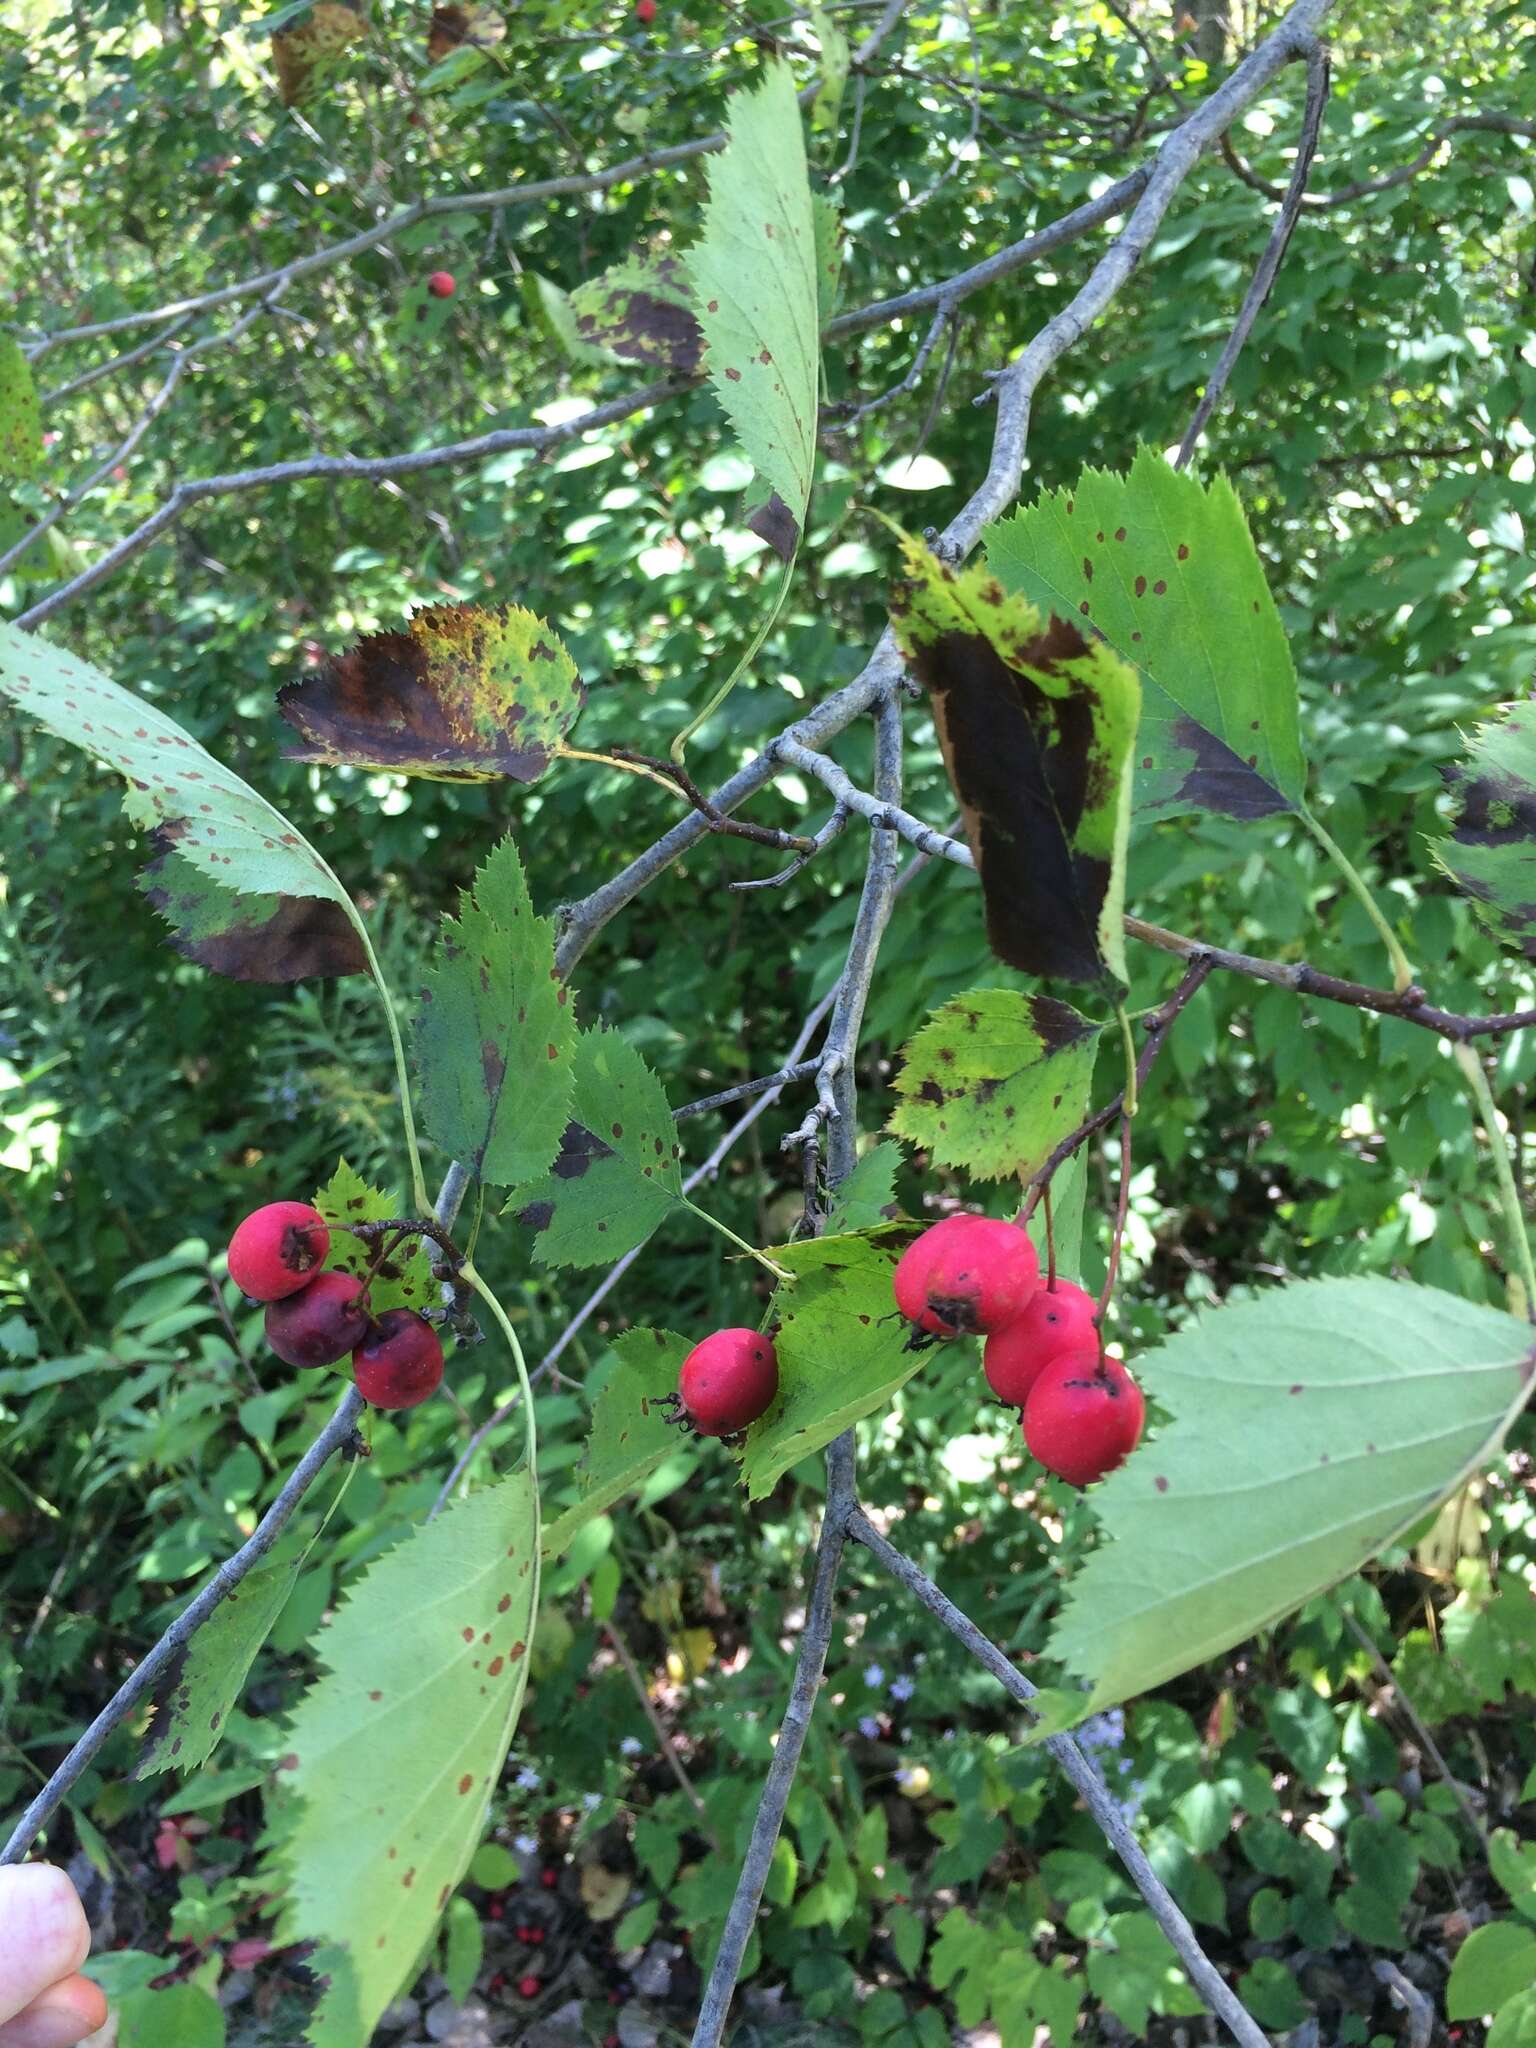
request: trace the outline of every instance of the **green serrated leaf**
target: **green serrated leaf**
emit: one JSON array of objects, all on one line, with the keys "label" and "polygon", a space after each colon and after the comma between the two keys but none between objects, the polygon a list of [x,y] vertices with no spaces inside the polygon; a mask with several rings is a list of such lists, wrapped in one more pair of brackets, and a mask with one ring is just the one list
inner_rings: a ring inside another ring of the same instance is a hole
[{"label": "green serrated leaf", "polygon": [[836,311],[839,300],[843,252],[840,207],[828,194],[818,192],[812,195],[812,205],[818,302],[818,325],[824,328]]},{"label": "green serrated leaf", "polygon": [[985,897],[989,941],[998,959],[1028,975],[1082,981],[1127,980],[1123,938],[1124,868],[1131,791],[1130,766],[1140,699],[1135,672],[1073,623],[1045,619],[1022,597],[1009,595],[984,565],[952,569],[910,536],[901,536],[909,579],[893,606],[893,625],[914,672],[925,685]]},{"label": "green serrated leaf", "polygon": [[[392,1252],[374,1276],[370,1289],[370,1302],[376,1314],[397,1306],[420,1310],[438,1304],[439,1290],[431,1275],[431,1252],[419,1238]],[[315,1192],[313,1205],[333,1227],[400,1217],[403,1213],[398,1196],[371,1186],[343,1158],[328,1182]],[[334,1227],[325,1268],[364,1276],[378,1247]]]},{"label": "green serrated leaf", "polygon": [[30,480],[41,466],[43,451],[40,408],[31,367],[15,337],[0,332],[0,478],[8,482]]},{"label": "green serrated leaf", "polygon": [[547,1171],[568,1119],[575,1027],[568,989],[555,973],[553,923],[535,915],[515,843],[504,838],[481,866],[469,891],[461,892],[458,914],[444,916],[442,946],[436,964],[428,970],[414,1025],[422,1127],[450,1156],[468,1164],[478,1178],[496,1186],[515,1187]]},{"label": "green serrated leaf", "polygon": [[267,983],[333,978],[369,970],[368,956],[358,933],[338,902],[314,897],[236,893],[193,865],[178,852],[170,849],[146,865],[136,882],[149,903],[171,928],[170,943],[186,958],[232,980]]},{"label": "green serrated leaf", "polygon": [[1430,842],[1434,861],[1472,898],[1477,914],[1497,939],[1536,959],[1536,704],[1528,701],[1509,705],[1502,716],[1477,728],[1470,742],[1468,761],[1449,772],[1448,780],[1455,799],[1455,822],[1451,836]]},{"label": "green serrated leaf", "polygon": [[[285,899],[286,937],[303,950],[314,973],[318,954],[334,963],[317,971],[347,973],[367,964],[360,920],[340,884],[317,854],[278,811],[148,701],[121,687],[96,668],[9,624],[0,623],[0,691],[58,737],[94,756],[128,780],[124,809],[134,824],[154,832],[160,854],[175,854],[171,881],[154,865],[146,873],[152,899],[170,920],[184,919],[186,950],[220,972],[237,973],[243,956],[241,935],[258,916],[254,942],[268,969],[254,978],[284,980],[282,947],[268,920],[275,899]],[[251,910],[238,897],[263,899]]]},{"label": "green serrated leaf", "polygon": [[[1092,1685],[1095,1706],[1125,1699],[1218,1655],[1356,1570],[1491,1459],[1531,1386],[1531,1331],[1511,1316],[1426,1288],[1376,1277],[1302,1282],[1211,1312],[1135,1364],[1152,1398],[1174,1417],[1093,1495],[1104,1540],[1075,1575],[1049,1651]],[[1222,1544],[1208,1541],[1214,1517],[1223,1523]]]},{"label": "green serrated leaf", "polygon": [[742,1460],[742,1478],[752,1500],[768,1494],[785,1471],[829,1442],[852,1423],[885,1404],[922,1364],[922,1354],[905,1349],[908,1331],[893,1307],[890,1276],[912,1233],[909,1227],[889,1227],[877,1234],[824,1237],[775,1248],[773,1258],[796,1274],[796,1282],[775,1295],[776,1309],[782,1319],[775,1339],[781,1379],[773,1406],[749,1429]]},{"label": "green serrated leaf", "polygon": [[544,1543],[548,1555],[561,1555],[581,1528],[641,1484],[679,1445],[679,1434],[659,1406],[665,1396],[676,1392],[681,1365],[692,1346],[690,1340],[666,1330],[636,1328],[620,1335],[612,1345],[618,1363],[597,1397],[578,1475],[582,1497],[546,1527]]},{"label": "green serrated leaf", "polygon": [[141,1780],[171,1768],[186,1774],[201,1766],[218,1746],[231,1707],[239,1700],[252,1665],[291,1594],[309,1547],[259,1565],[220,1604],[155,1686],[153,1719],[134,1775]]},{"label": "green serrated leaf", "polygon": [[533,318],[548,328],[563,352],[573,363],[583,367],[606,366],[613,359],[607,347],[594,346],[582,338],[570,296],[550,279],[530,270],[523,273],[522,294],[524,302]]},{"label": "green serrated leaf", "polygon": [[706,348],[705,366],[712,387],[754,468],[781,501],[798,537],[808,502],[815,460],[819,375],[818,300],[815,227],[806,167],[803,130],[792,73],[777,59],[766,66],[758,87],[731,95],[726,112],[727,146],[709,162],[703,234],[684,259]]},{"label": "green serrated leaf", "polygon": [[656,257],[626,260],[576,288],[567,301],[576,333],[584,343],[618,360],[690,376],[697,370],[704,344],[680,257],[664,254]]},{"label": "green serrated leaf", "polygon": [[902,1052],[903,1065],[892,1086],[901,1099],[888,1124],[892,1132],[928,1149],[934,1166],[958,1166],[979,1180],[1032,1176],[1086,1114],[1100,1029],[1062,1002],[1005,989],[982,989],[954,997],[931,1016]]},{"label": "green serrated leaf", "polygon": [[312,2024],[311,2039],[325,2048],[362,2048],[388,2005],[413,1973],[480,1841],[525,1691],[536,1579],[539,1503],[531,1476],[524,1470],[470,1495],[412,1533],[355,1581],[316,1646],[326,1668],[291,1716],[271,1877],[283,1899],[279,1940],[318,1943],[315,1972],[330,1979]]},{"label": "green serrated leaf", "polygon": [[643,1242],[681,1199],[680,1152],[664,1090],[642,1058],[619,1034],[599,1028],[582,1033],[575,1042],[571,1115],[550,1175],[520,1187],[506,1206],[538,1234],[536,1253],[546,1264],[580,1266],[613,1260]]},{"label": "green serrated leaf", "polygon": [[1244,819],[1301,806],[1306,778],[1294,664],[1240,501],[1224,475],[1206,486],[1143,446],[1125,476],[1093,469],[987,530],[988,561],[1004,584],[1062,619],[1081,620],[1138,670],[1142,687],[1142,716],[1136,748],[1136,810],[1166,816],[1198,809]]},{"label": "green serrated leaf", "polygon": [[851,65],[851,46],[846,36],[822,7],[813,4],[809,10],[809,20],[819,45],[821,84],[811,110],[811,125],[814,132],[835,131]]},{"label": "green serrated leaf", "polygon": [[859,1160],[853,1171],[834,1191],[826,1222],[826,1232],[833,1235],[877,1228],[889,1219],[887,1213],[895,1204],[894,1177],[902,1162],[901,1150],[894,1144],[883,1142],[876,1145]]}]

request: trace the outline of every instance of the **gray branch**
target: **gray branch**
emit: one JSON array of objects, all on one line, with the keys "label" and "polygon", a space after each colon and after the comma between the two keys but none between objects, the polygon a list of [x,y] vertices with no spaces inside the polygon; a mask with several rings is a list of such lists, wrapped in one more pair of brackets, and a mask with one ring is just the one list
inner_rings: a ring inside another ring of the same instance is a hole
[{"label": "gray branch", "polygon": [[348,1387],[328,1424],[306,1453],[246,1543],[223,1563],[205,1588],[189,1603],[88,1727],[27,1808],[0,1855],[0,1866],[21,1862],[38,1835],[111,1734],[124,1722],[211,1614],[271,1550],[302,1499],[336,1451],[351,1437],[365,1404],[355,1388]]},{"label": "gray branch", "polygon": [[[1088,1756],[1069,1735],[1046,1737],[1043,1745],[1079,1793],[1097,1825],[1121,1859],[1158,1924],[1178,1954],[1186,1975],[1212,2012],[1223,2021],[1242,2048],[1269,2048],[1266,2036],[1205,1955],[1192,1926],[1153,1869],[1119,1805]],[[1029,1707],[1037,1690],[1006,1656],[916,1565],[887,1541],[857,1506],[848,1517],[847,1535],[865,1548],[989,1670],[1018,1702]]]}]

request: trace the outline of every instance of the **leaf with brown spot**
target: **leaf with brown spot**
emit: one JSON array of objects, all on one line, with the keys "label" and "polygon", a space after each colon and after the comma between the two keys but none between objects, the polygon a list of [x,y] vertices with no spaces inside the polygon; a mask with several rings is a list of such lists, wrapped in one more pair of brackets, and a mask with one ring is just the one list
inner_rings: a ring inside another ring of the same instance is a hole
[{"label": "leaf with brown spot", "polygon": [[1142,447],[1126,476],[1089,468],[1070,487],[1041,496],[986,532],[989,562],[1004,586],[1100,637],[1139,672],[1143,691],[1134,809],[1162,817],[1198,809],[1242,819],[1301,808],[1307,776],[1299,723],[1297,679],[1287,640],[1238,496],[1224,475],[1207,486],[1188,473],[1174,471],[1156,450]]},{"label": "leaf with brown spot", "polygon": [[234,1595],[225,1598],[167,1667],[152,1693],[153,1716],[133,1775],[141,1780],[171,1768],[184,1773],[198,1769],[217,1748],[225,1721],[241,1695],[254,1660],[277,1621],[313,1544],[284,1547],[281,1556],[269,1558],[249,1572]]},{"label": "leaf with brown spot", "polygon": [[1473,901],[1476,912],[1496,938],[1536,959],[1536,704],[1526,701],[1507,706],[1501,715],[1476,729],[1467,762],[1444,771],[1455,803],[1455,820],[1450,836],[1430,842],[1434,860]]},{"label": "leaf with brown spot", "polygon": [[177,932],[176,944],[189,958],[235,979],[277,981],[361,971],[367,966],[359,917],[334,874],[283,815],[147,699],[39,637],[0,623],[0,696],[7,697],[51,732],[115,770],[128,784],[123,810],[153,840],[157,856],[142,878],[146,895]]},{"label": "leaf with brown spot", "polygon": [[[518,1568],[538,1553],[537,1489],[525,1468],[452,1504],[436,1519],[417,1526],[355,1577],[315,1647],[324,1671],[299,1700],[289,1723],[299,1763],[269,1805],[274,1845],[264,1867],[264,1885],[282,1900],[278,1938],[283,1945],[314,1942],[338,1961],[312,2023],[311,2039],[360,2044],[371,2039],[379,2017],[412,1975],[484,1835],[489,1807],[526,1691],[528,1659],[510,1659],[494,1680],[481,1668],[486,1631],[503,1643],[532,1635],[534,1575]],[[503,1614],[499,1604],[510,1591],[514,1608]]]},{"label": "leaf with brown spot", "polygon": [[644,1241],[682,1198],[678,1148],[666,1093],[639,1053],[615,1032],[599,1028],[580,1034],[575,1045],[571,1117],[548,1175],[519,1187],[506,1205],[539,1233],[535,1247],[540,1260],[555,1266],[585,1266],[613,1260]]},{"label": "leaf with brown spot", "polygon": [[569,1116],[576,1031],[568,989],[554,975],[554,924],[535,915],[515,842],[502,839],[477,872],[471,889],[461,893],[458,915],[445,915],[437,961],[427,972],[414,1023],[413,1045],[423,1128],[449,1155],[468,1164],[480,1179],[500,1187],[515,1187],[547,1171]]},{"label": "leaf with brown spot", "polygon": [[887,1125],[893,1133],[927,1149],[933,1165],[959,1167],[978,1179],[1028,1178],[1086,1115],[1100,1028],[1060,1001],[1006,989],[983,989],[953,998],[932,1015],[905,1048],[893,1088],[900,1099]]},{"label": "leaf with brown spot", "polygon": [[568,302],[580,339],[621,361],[690,376],[697,371],[703,350],[703,339],[680,257],[665,253],[645,259],[629,259],[576,288]]},{"label": "leaf with brown spot", "polygon": [[[342,1158],[328,1181],[314,1192],[313,1205],[333,1228],[325,1268],[364,1277],[372,1261],[378,1242],[361,1239],[339,1227],[398,1217],[404,1213],[399,1195],[372,1186]],[[425,1242],[419,1239],[395,1249],[385,1267],[375,1275],[369,1297],[375,1313],[401,1306],[418,1311],[437,1305],[441,1292],[431,1273],[431,1259]]]},{"label": "leaf with brown spot", "polygon": [[287,750],[290,758],[323,764],[371,767],[447,781],[537,780],[582,710],[585,688],[561,639],[546,623],[519,606],[428,606],[412,615],[404,631],[369,635],[310,677],[284,686],[278,693],[278,709],[304,743]]},{"label": "leaf with brown spot", "polygon": [[281,100],[289,108],[307,103],[335,76],[340,59],[349,46],[368,32],[356,9],[337,0],[318,0],[300,20],[271,34],[271,52]]},{"label": "leaf with brown spot", "polygon": [[893,624],[913,671],[928,689],[940,742],[982,884],[990,944],[1000,960],[1026,974],[1085,982],[1127,979],[1122,926],[1125,852],[1131,787],[1129,770],[1139,708],[1136,674],[1107,649],[1060,619],[1045,621],[1025,598],[1008,595],[984,566],[949,569],[916,540],[902,536],[910,578],[893,606]]},{"label": "leaf with brown spot", "polygon": [[39,402],[31,367],[14,335],[0,333],[0,479],[11,481],[31,479],[37,472],[44,456]]}]

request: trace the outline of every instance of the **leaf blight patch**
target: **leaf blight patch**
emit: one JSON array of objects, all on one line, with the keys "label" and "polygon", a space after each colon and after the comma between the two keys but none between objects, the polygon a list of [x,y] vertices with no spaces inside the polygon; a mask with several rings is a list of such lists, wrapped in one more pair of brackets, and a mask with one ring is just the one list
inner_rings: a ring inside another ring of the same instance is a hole
[{"label": "leaf blight patch", "polygon": [[901,536],[910,578],[892,608],[895,628],[913,671],[928,690],[942,749],[981,881],[990,945],[1000,961],[1032,977],[1127,984],[1123,929],[1124,871],[1131,788],[1129,771],[1141,700],[1135,673],[1108,648],[1057,617],[1046,622],[1027,599],[1009,595],[984,565],[953,569],[908,535]]}]

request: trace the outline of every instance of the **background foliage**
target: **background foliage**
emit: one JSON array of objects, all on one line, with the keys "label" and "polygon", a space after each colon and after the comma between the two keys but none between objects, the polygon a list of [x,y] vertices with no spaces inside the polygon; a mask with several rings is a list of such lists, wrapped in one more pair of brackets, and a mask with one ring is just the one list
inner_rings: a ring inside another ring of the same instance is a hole
[{"label": "background foliage", "polygon": [[[218,1262],[231,1220],[266,1194],[313,1190],[337,1163],[395,1178],[387,1045],[359,982],[278,992],[217,981],[178,959],[130,883],[139,858],[111,779],[19,722],[4,730],[0,850],[0,1806],[13,1806],[210,1565],[239,1541],[315,1429],[318,1403],[267,1356]],[[545,459],[512,454],[391,485],[306,483],[208,501],[49,630],[144,692],[290,814],[367,907],[392,982],[419,986],[436,920],[510,827],[541,910],[583,894],[664,828],[676,806],[646,783],[567,763],[533,787],[444,785],[286,762],[275,689],[417,602],[519,602],[556,624],[590,687],[579,743],[660,751],[754,629],[773,579],[740,515],[748,474],[704,388]],[[1369,875],[1445,1007],[1514,1008],[1536,992],[1429,858],[1465,730],[1529,686],[1536,381],[1530,144],[1517,135],[1461,129],[1411,179],[1303,214],[1285,269],[1206,444],[1241,491],[1299,664],[1313,808]],[[1242,1650],[1091,1726],[1164,1876],[1265,2025],[1361,2042],[1400,2024],[1375,1966],[1388,1962],[1459,2025],[1508,2004],[1502,2048],[1535,2027],[1532,1852],[1530,1423],[1501,1471],[1457,1501],[1435,1532]],[[164,303],[307,252],[420,195],[545,179],[711,131],[774,9],[666,9],[651,33],[569,3],[507,11],[504,40],[429,58],[423,9],[383,0],[302,107],[277,95],[267,24],[212,5],[26,0],[0,30],[0,254],[19,335]],[[514,2027],[581,2001],[575,2037],[685,2025],[725,1893],[708,1852],[748,1824],[794,1643],[814,1460],[749,1507],[715,1453],[683,1449],[551,1573],[515,1770],[435,1967]],[[827,1689],[771,1881],[753,2026],[936,2044],[953,2024],[1067,2039],[1084,1999],[1106,2040],[1197,2009],[1168,1951],[1069,1793],[949,1641],[855,1561]],[[1142,1114],[1118,1335],[1130,1350],[1273,1278],[1395,1274],[1502,1303],[1491,1175],[1446,1053],[1428,1032],[1213,977],[1180,1020]],[[570,199],[438,217],[296,284],[233,344],[207,347],[145,439],[0,581],[13,612],[146,515],[174,481],[325,452],[394,450],[584,410],[632,376],[567,351],[540,280],[569,291],[653,240],[693,238],[706,191],[697,163]],[[1209,74],[1165,10],[910,7],[874,73],[811,141],[845,208],[842,305],[858,306],[969,264],[1119,177]],[[235,2039],[280,2038],[314,1997],[300,1956],[262,1951],[273,1927],[253,1844],[314,1628],[336,1593],[431,1503],[468,1430],[507,1390],[490,1345],[353,1476],[212,1762],[178,1790],[132,1780],[125,1737],[81,1785],[56,1852],[77,1851],[104,1939],[156,1957],[156,1981],[223,1993]],[[974,296],[916,388],[827,441],[796,579],[765,656],[689,751],[707,787],[859,664],[883,622],[895,551],[865,501],[916,529],[943,522],[985,467],[991,420],[969,400],[1086,274],[1089,242]],[[620,1027],[682,1101],[776,1066],[842,961],[863,853],[853,831],[779,891],[731,893],[780,857],[738,839],[707,839],[598,939],[582,970],[586,1019]],[[1214,154],[1194,171],[1135,284],[1054,373],[1037,406],[1024,493],[1177,441],[1265,242],[1274,207]],[[938,1355],[864,1431],[866,1500],[905,1513],[906,1546],[1012,1651],[1040,1645],[1090,1520],[1073,1495],[1025,1480],[1009,1417],[977,1402],[974,1360]],[[1335,88],[1312,191],[1334,194],[1398,168],[1459,114],[1536,115],[1531,9],[1364,5],[1334,22]],[[1283,815],[1255,827],[1198,816],[1138,831],[1127,900],[1178,930],[1381,980],[1380,946],[1301,826]],[[545,1475],[569,1473],[622,1330],[753,1320],[758,1281],[696,1233],[668,1226],[541,1388]],[[1022,985],[988,955],[974,878],[937,864],[900,898],[863,1040],[866,1122],[892,1111],[891,1057],[935,1004],[964,989]],[[166,377],[167,354],[69,392],[111,343],[55,351],[42,367],[46,461],[10,483],[10,538],[116,447]],[[728,1162],[710,1205],[754,1243],[773,1242],[799,1210],[792,1095]],[[591,1283],[532,1268],[516,1222],[486,1213],[477,1257],[540,1357]],[[853,404],[901,381],[927,324],[920,315],[831,348],[827,399]],[[1283,184],[1301,86],[1288,72],[1233,137],[1243,160]],[[708,1819],[672,1780],[607,1630],[659,1685]],[[1536,1054],[1524,1033],[1501,1045],[1495,1086],[1529,1172],[1523,1112]],[[939,823],[951,802],[930,727],[916,725],[906,803]],[[897,1187],[906,1209],[990,1192],[905,1164]],[[753,814],[794,828],[819,799],[788,772]],[[1133,1001],[1166,995],[1174,964],[1136,956]],[[714,1118],[682,1126],[686,1168],[719,1134]],[[779,21],[799,75],[817,75],[802,26]],[[1092,1156],[1089,1218],[1103,1215],[1114,1171]],[[1438,1736],[1449,1780],[1406,1717],[1408,1699]],[[856,41],[872,10],[832,7]]]}]

